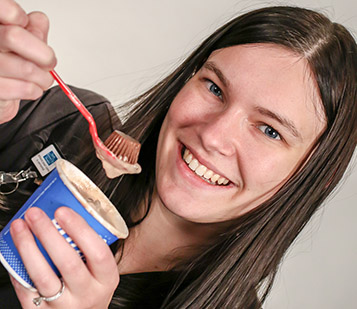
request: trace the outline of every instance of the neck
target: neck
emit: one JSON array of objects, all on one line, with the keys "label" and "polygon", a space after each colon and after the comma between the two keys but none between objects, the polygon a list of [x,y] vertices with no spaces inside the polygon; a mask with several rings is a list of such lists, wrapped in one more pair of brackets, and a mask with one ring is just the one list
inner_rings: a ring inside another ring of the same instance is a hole
[{"label": "neck", "polygon": [[131,229],[128,237],[125,241],[123,255],[119,265],[119,270],[120,274],[160,271],[166,271],[172,269],[176,264],[182,260],[193,256],[196,252],[199,245],[205,244],[216,231],[214,224],[199,224],[186,221],[172,213],[166,208],[156,194],[154,194],[148,215],[140,224]]}]

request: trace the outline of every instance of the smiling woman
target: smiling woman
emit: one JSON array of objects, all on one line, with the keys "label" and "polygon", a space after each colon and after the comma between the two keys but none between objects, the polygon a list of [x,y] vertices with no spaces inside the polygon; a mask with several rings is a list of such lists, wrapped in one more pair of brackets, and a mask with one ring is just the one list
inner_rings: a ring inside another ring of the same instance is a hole
[{"label": "smiling woman", "polygon": [[[184,86],[173,101],[162,125],[157,149],[156,182],[157,192],[164,205],[177,215],[193,222],[207,223],[225,221],[236,218],[261,204],[275,193],[298,168],[314,146],[326,125],[320,100],[318,98],[318,90],[311,81],[311,73],[307,68],[307,61],[285,48],[271,44],[247,44],[222,49],[212,53],[205,64]],[[181,158],[186,150],[186,158]],[[218,200],[221,206],[217,207]]]},{"label": "smiling woman", "polygon": [[[105,178],[91,146],[85,138],[85,129],[77,112],[65,108],[64,97],[58,89],[50,89],[38,100],[21,102],[18,114],[10,121],[6,118],[0,128],[3,135],[2,169],[25,169],[33,154],[53,143],[58,147],[62,155],[83,169],[107,194],[119,210],[129,227],[130,237],[111,248],[115,256],[80,218],[65,207],[56,212],[56,220],[81,249],[86,259],[86,264],[70,250],[67,243],[57,234],[48,218],[37,210],[28,211],[24,221],[15,221],[10,232],[38,290],[45,297],[44,308],[104,308],[260,308],[268,293],[282,257],[315,212],[340,181],[356,147],[356,87],[357,51],[356,42],[346,29],[316,12],[300,8],[279,6],[259,9],[233,19],[210,36],[173,72],[147,92],[127,103],[128,113],[119,129],[142,142],[139,160],[143,172],[138,175],[126,175],[118,180],[109,180]],[[12,21],[3,22],[7,34],[1,31],[3,50],[18,51],[16,55],[0,54],[14,65],[28,63],[37,67],[32,74],[24,75],[6,66],[1,72],[0,87],[12,84],[12,93],[1,92],[6,105],[10,100],[36,97],[40,80],[43,89],[48,81],[47,71],[55,65],[50,49],[38,36],[38,31],[45,34],[47,30],[35,15],[26,16],[11,0],[5,0],[17,13]],[[75,89],[79,96],[91,109],[104,135],[112,130],[117,121],[108,102],[103,98],[86,90]],[[0,218],[4,224],[21,205],[20,201],[34,190],[34,184],[23,183],[18,191],[4,199]],[[62,278],[58,278],[40,258],[31,231],[50,249]],[[31,51],[40,47],[45,50],[34,58],[11,45],[19,43],[23,35],[32,39]],[[27,307],[37,295],[12,281],[21,306]],[[25,95],[21,87],[25,84],[32,86]],[[4,281],[1,292],[5,294],[9,288]],[[50,301],[51,295],[61,295]]]}]

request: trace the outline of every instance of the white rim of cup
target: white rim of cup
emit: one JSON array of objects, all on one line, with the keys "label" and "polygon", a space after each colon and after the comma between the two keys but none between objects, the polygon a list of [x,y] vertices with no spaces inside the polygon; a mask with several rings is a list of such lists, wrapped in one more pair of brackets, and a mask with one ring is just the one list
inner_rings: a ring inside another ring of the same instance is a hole
[{"label": "white rim of cup", "polygon": [[[124,239],[128,236],[129,232],[125,222],[115,207],[104,193],[94,184],[90,178],[86,176],[83,172],[74,165],[68,161],[63,159],[58,159],[56,162],[56,167],[59,175],[61,179],[66,186],[88,212],[99,222],[108,230],[114,235],[120,239]],[[91,187],[96,188],[101,197],[107,201],[108,205],[113,208],[118,215],[117,218],[120,222],[120,226],[123,227],[122,230],[119,230],[113,226],[110,222],[104,220],[100,214],[92,207],[88,203],[82,195],[77,189],[71,182],[66,175],[64,171],[67,166],[83,176]]]}]

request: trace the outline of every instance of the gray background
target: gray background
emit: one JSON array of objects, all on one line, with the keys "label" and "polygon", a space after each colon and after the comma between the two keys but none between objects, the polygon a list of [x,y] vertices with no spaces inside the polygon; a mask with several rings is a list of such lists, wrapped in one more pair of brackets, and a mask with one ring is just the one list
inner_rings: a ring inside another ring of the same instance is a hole
[{"label": "gray background", "polygon": [[[290,4],[313,8],[326,13],[333,20],[343,24],[356,35],[357,27],[357,0],[263,1],[201,0],[177,0],[173,1],[157,0],[138,1],[132,0],[63,0],[59,1],[39,0],[18,0],[27,11],[38,10],[44,11],[50,18],[51,26],[49,42],[56,52],[58,60],[57,71],[67,83],[94,90],[106,96],[115,104],[119,104],[152,85],[172,69],[204,38],[220,25],[238,13],[267,5]],[[348,173],[350,177],[344,181],[344,186],[335,193],[307,227],[284,259],[272,292],[264,308],[269,309],[309,309],[356,308],[357,248],[356,236],[357,232],[356,186],[357,182],[357,168],[351,168]]]}]

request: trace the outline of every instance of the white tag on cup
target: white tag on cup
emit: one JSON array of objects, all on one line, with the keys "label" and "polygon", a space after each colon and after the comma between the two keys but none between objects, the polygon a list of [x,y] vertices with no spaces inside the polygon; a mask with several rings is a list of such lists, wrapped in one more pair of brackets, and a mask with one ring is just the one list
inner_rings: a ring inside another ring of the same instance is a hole
[{"label": "white tag on cup", "polygon": [[56,149],[53,144],[51,144],[39,153],[33,157],[31,159],[37,169],[43,178],[44,175],[45,176],[55,168],[55,162],[61,157]]}]

